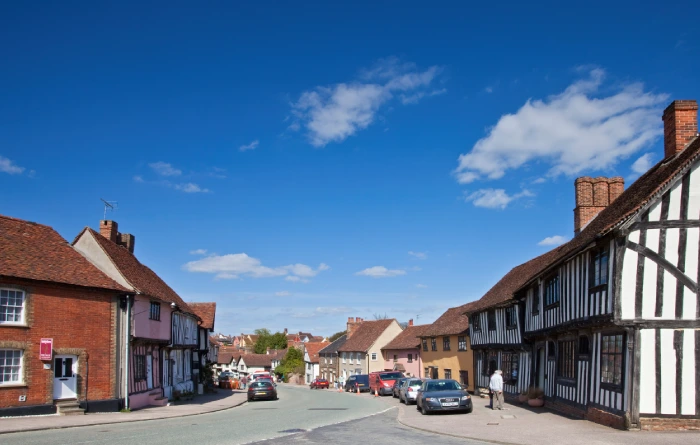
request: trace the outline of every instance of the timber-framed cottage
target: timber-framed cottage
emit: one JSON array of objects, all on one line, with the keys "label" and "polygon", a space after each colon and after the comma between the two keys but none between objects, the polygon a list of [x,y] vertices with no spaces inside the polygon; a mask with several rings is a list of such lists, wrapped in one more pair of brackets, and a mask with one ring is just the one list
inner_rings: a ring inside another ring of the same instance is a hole
[{"label": "timber-framed cottage", "polygon": [[[512,270],[470,310],[473,349],[480,349],[476,362],[483,374],[489,374],[493,367],[501,368],[512,384],[505,386],[506,392],[516,393],[532,385],[543,388],[549,406],[574,415],[619,428],[700,427],[700,302],[698,298],[700,239],[700,144],[696,101],[674,101],[664,112],[664,158],[624,191],[621,178],[580,178],[576,180],[575,236],[571,241]],[[488,381],[481,374],[477,385],[484,386]]]}]

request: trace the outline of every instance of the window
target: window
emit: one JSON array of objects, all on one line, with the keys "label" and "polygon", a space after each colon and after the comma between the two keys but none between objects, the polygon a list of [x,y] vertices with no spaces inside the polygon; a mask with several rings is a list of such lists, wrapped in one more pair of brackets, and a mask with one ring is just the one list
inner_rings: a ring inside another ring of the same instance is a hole
[{"label": "window", "polygon": [[15,350],[9,349],[7,350],[0,350],[0,385],[7,384],[19,384],[23,382],[22,369],[23,350]]},{"label": "window", "polygon": [[604,249],[591,253],[591,268],[590,287],[594,287],[607,284],[608,280],[608,252]]},{"label": "window", "polygon": [[464,371],[460,370],[459,372],[460,380],[459,380],[462,385],[466,387],[470,386],[469,385],[469,378],[468,371]]},{"label": "window", "polygon": [[465,336],[458,336],[458,351],[467,351],[467,347],[466,338]]},{"label": "window", "polygon": [[533,297],[532,314],[535,315],[539,314],[540,298],[540,289],[539,285],[535,285],[533,289]]},{"label": "window", "polygon": [[451,370],[449,369],[445,369],[444,372],[444,378],[447,379],[452,379],[451,372]]},{"label": "window", "polygon": [[150,304],[150,308],[149,319],[153,320],[160,321],[160,310],[161,306],[160,303],[155,302],[151,302]]},{"label": "window", "polygon": [[518,375],[519,369],[519,353],[505,353],[505,351],[502,355],[502,365],[503,379],[505,383],[513,384],[517,384]]},{"label": "window", "polygon": [[555,345],[553,341],[548,341],[547,344],[547,353],[548,357],[555,357],[556,352]]},{"label": "window", "polygon": [[329,364],[333,364],[333,357],[332,354],[329,358]]},{"label": "window", "polygon": [[446,336],[444,337],[443,338],[443,351],[450,351],[450,337]]},{"label": "window", "polygon": [[146,355],[134,355],[134,380],[146,380]]},{"label": "window", "polygon": [[494,310],[489,310],[487,314],[488,330],[492,331],[496,330],[496,314]]},{"label": "window", "polygon": [[474,331],[481,331],[480,314],[474,314],[471,316],[471,320],[472,326]]},{"label": "window", "polygon": [[407,362],[410,363],[414,362],[413,361],[413,355],[409,353],[407,358]]},{"label": "window", "polygon": [[575,379],[575,340],[568,340],[566,341],[559,341],[559,355],[557,365],[557,377],[568,379]]},{"label": "window", "polygon": [[[371,359],[372,361],[376,361],[377,359],[377,353],[371,353]],[[360,364],[360,357],[358,352],[358,358],[357,363]]]},{"label": "window", "polygon": [[342,363],[344,363],[345,365],[346,361],[346,354],[344,351],[342,354]]},{"label": "window", "polygon": [[498,351],[489,351],[488,353],[484,353],[483,357],[482,368],[482,374],[487,376],[491,376],[497,368],[498,358]]},{"label": "window", "polygon": [[517,327],[516,309],[515,306],[511,306],[506,308],[505,312],[506,318],[506,325],[507,329],[513,329]]},{"label": "window", "polygon": [[590,354],[590,345],[588,336],[584,335],[583,335],[579,337],[579,351],[578,351],[580,355],[586,355]]},{"label": "window", "polygon": [[431,351],[437,351],[437,347],[436,338],[432,337],[434,338],[431,338]]},{"label": "window", "polygon": [[24,324],[24,292],[20,290],[8,289],[0,289],[0,324],[6,323],[9,324]]},{"label": "window", "polygon": [[430,368],[426,367],[424,369],[424,375],[427,379],[429,375],[429,369]]},{"label": "window", "polygon": [[559,303],[560,296],[559,293],[559,275],[555,275],[547,279],[545,286],[544,293],[545,293],[544,298],[545,308],[553,307]]},{"label": "window", "polygon": [[395,353],[393,356],[393,362],[397,362],[398,361],[398,357]]},{"label": "window", "polygon": [[605,335],[602,337],[601,360],[601,383],[617,387],[622,386],[622,371],[623,349],[623,334],[617,334],[615,335]]},{"label": "window", "polygon": [[427,338],[422,338],[422,343],[423,351],[428,351],[428,347]]}]

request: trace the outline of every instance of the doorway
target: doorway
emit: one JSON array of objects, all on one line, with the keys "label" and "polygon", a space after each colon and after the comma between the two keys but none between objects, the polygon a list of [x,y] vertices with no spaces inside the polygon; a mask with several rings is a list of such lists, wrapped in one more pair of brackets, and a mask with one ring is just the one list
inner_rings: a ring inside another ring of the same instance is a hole
[{"label": "doorway", "polygon": [[540,388],[544,388],[545,382],[546,364],[546,360],[544,347],[541,346],[537,348],[535,368],[535,385]]},{"label": "doorway", "polygon": [[68,399],[77,399],[77,375],[78,357],[74,355],[59,355],[54,358],[54,375],[53,400]]}]

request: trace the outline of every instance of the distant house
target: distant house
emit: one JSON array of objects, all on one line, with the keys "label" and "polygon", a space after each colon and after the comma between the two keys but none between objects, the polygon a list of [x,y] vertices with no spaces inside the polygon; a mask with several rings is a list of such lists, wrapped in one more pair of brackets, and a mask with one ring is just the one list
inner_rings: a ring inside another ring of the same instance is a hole
[{"label": "distant house", "polygon": [[305,379],[307,384],[311,382],[313,379],[318,377],[320,373],[319,366],[319,351],[330,344],[326,342],[307,342],[305,345],[304,359],[305,367]]},{"label": "distant house", "polygon": [[118,411],[124,396],[124,387],[118,371],[124,364],[120,342],[123,337],[123,311],[119,306],[131,291],[103,273],[69,245],[55,230],[48,226],[0,215],[0,416],[9,416],[56,413],[56,402],[74,400],[88,411]]},{"label": "distant house", "polygon": [[125,306],[131,313],[122,321],[131,333],[129,340],[130,347],[128,375],[129,387],[128,406],[133,409],[151,405],[165,405],[175,389],[193,391],[198,369],[193,372],[192,365],[193,354],[198,345],[198,324],[200,320],[175,291],[171,288],[154,272],[138,260],[134,254],[135,239],[133,235],[120,233],[116,221],[102,220],[99,233],[87,227],[73,240],[73,247],[99,269],[130,292]]},{"label": "distant house", "polygon": [[351,375],[360,374],[384,370],[384,360],[380,350],[403,330],[395,319],[387,319],[371,321],[366,321],[358,317],[354,319],[349,316],[347,324],[347,340],[338,350],[341,358],[339,371],[342,377],[346,378]]},{"label": "distant house", "polygon": [[421,376],[422,368],[422,363],[420,351],[420,347],[421,341],[419,337],[425,332],[430,325],[424,325],[414,326],[412,318],[405,329],[392,340],[382,348],[383,357],[385,362],[384,369],[404,372],[408,376]]},{"label": "distant house", "polygon": [[473,352],[469,346],[469,319],[464,314],[473,302],[465,305],[449,309],[420,334],[422,363],[423,371],[420,376],[435,379],[453,379],[459,381],[471,391],[475,389],[474,377],[469,374],[474,371],[474,361]]},{"label": "distant house", "polygon": [[[213,332],[215,319],[216,303],[212,302],[206,303],[201,303],[189,302],[188,305],[201,320],[198,332],[198,349],[195,351],[193,359],[199,372],[199,375],[202,376],[202,369],[210,363],[215,363],[215,358],[211,360],[212,352],[212,346],[209,342],[209,335]],[[200,377],[200,383],[205,383]]]},{"label": "distant house", "polygon": [[217,362],[214,368],[216,377],[223,372],[228,372],[233,373],[234,377],[238,377],[238,362],[242,354],[235,351],[231,349],[220,349],[218,355]]},{"label": "distant house", "polygon": [[209,346],[210,344],[209,350],[207,354],[207,363],[218,363],[218,353],[221,345],[215,337],[209,335]]},{"label": "distant house", "polygon": [[343,335],[319,351],[319,372],[321,377],[327,379],[331,382],[335,382],[339,377],[339,357],[338,349],[343,346],[347,339],[347,335]]},{"label": "distant house", "polygon": [[271,370],[273,371],[279,366],[281,361],[285,356],[287,352],[286,348],[281,350],[275,350],[268,352],[271,356]]},{"label": "distant house", "polygon": [[241,376],[247,376],[256,372],[260,372],[265,371],[270,372],[272,368],[272,358],[270,354],[254,354],[250,353],[248,354],[242,354],[238,360],[237,366],[239,375]]}]

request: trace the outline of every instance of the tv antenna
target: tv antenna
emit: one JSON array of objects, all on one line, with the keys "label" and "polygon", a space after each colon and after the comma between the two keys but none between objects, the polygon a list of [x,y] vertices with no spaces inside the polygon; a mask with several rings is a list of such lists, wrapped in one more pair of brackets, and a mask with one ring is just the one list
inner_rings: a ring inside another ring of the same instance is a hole
[{"label": "tv antenna", "polygon": [[101,200],[104,204],[104,215],[103,220],[106,220],[106,214],[108,210],[114,211],[118,208],[117,206],[117,202],[115,201],[108,201],[104,199],[100,198]]}]

